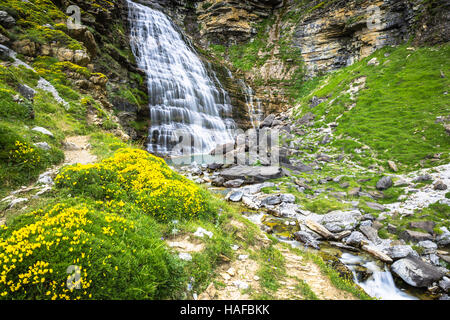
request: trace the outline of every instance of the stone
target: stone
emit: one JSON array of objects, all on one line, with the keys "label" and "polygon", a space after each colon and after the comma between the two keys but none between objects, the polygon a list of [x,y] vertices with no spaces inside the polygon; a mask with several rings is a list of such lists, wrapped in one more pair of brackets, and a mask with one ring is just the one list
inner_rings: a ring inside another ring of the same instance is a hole
[{"label": "stone", "polygon": [[303,231],[297,231],[299,232],[295,232],[294,235],[295,240],[296,240],[305,244],[305,246],[314,248],[315,249],[320,250],[319,243],[310,233]]},{"label": "stone", "polygon": [[[241,187],[244,183],[244,180],[240,179],[234,179],[236,180],[225,181],[227,182],[223,183],[223,186],[227,188],[237,188]],[[220,178],[225,179],[222,177],[217,177]]]},{"label": "stone", "polygon": [[421,175],[417,177],[412,181],[416,183],[432,181],[433,180],[431,176],[428,174],[424,174],[426,175]]},{"label": "stone", "polygon": [[233,282],[234,286],[235,286],[240,290],[245,290],[249,288],[249,284],[247,282],[239,280]]},{"label": "stone", "polygon": [[192,260],[192,256],[188,253],[181,253],[183,252],[179,253],[179,258],[182,260],[186,261],[190,261]]},{"label": "stone", "polygon": [[437,181],[434,185],[434,190],[443,191],[447,190],[448,186],[444,183],[441,181]]},{"label": "stone", "polygon": [[351,233],[351,234],[345,241],[346,244],[349,245],[357,247],[359,247],[363,244],[368,243],[368,239],[360,232],[359,231],[355,231]]},{"label": "stone", "polygon": [[46,142],[40,142],[33,144],[40,149],[47,151],[51,149],[51,146]]},{"label": "stone", "polygon": [[14,27],[16,24],[16,20],[5,11],[0,11],[0,25],[7,29]]},{"label": "stone", "polygon": [[392,161],[388,161],[388,164],[391,170],[395,172],[398,172],[398,168],[396,164],[394,164],[396,163]]},{"label": "stone", "polygon": [[262,205],[265,206],[272,206],[277,205],[281,203],[281,199],[280,195],[270,195],[262,200]]},{"label": "stone", "polygon": [[350,211],[334,211],[323,215],[319,217],[318,222],[324,226],[328,230],[334,233],[338,233],[347,230],[352,230],[356,228],[362,216],[359,210],[354,210]]},{"label": "stone", "polygon": [[270,166],[268,167],[262,167],[244,166],[240,165],[236,166],[223,170],[220,174],[220,176],[227,180],[243,179],[247,183],[252,183],[263,182],[267,180],[281,178],[283,174],[281,167]]},{"label": "stone", "polygon": [[332,246],[336,247],[340,249],[348,250],[349,251],[358,252],[358,249],[354,247],[346,245],[340,242],[337,242],[331,241],[328,243]]},{"label": "stone", "polygon": [[217,177],[212,180],[211,185],[217,187],[222,187],[224,185],[225,181],[226,180],[222,177]]},{"label": "stone", "polygon": [[343,182],[345,183],[341,183],[340,186],[341,188],[345,189],[349,187],[351,185],[347,182]]},{"label": "stone", "polygon": [[444,227],[442,227],[441,230],[443,233],[437,236],[436,240],[439,247],[444,247],[450,245],[450,232]]},{"label": "stone", "polygon": [[198,227],[198,228],[194,234],[194,236],[201,238],[203,238],[205,235],[209,237],[210,238],[214,237],[213,236],[213,233],[204,229],[205,228]]},{"label": "stone", "polygon": [[51,176],[51,172],[44,172],[38,177],[37,184],[49,185],[53,185],[54,183],[54,182]]},{"label": "stone", "polygon": [[440,282],[439,280],[439,287],[443,290],[448,293],[450,289],[450,278],[449,278],[445,276],[444,276]]},{"label": "stone", "polygon": [[353,197],[357,197],[362,190],[362,188],[360,187],[355,187],[348,191],[348,196]]},{"label": "stone", "polygon": [[267,127],[271,127],[275,119],[275,115],[274,114],[270,114],[270,115],[266,117],[263,121],[260,126],[262,128]]},{"label": "stone", "polygon": [[378,233],[376,229],[375,229],[370,226],[365,226],[361,225],[359,229],[369,240],[370,241],[376,244],[380,241],[380,238],[378,237]]},{"label": "stone", "polygon": [[48,130],[42,127],[35,127],[31,129],[33,130],[32,131],[40,132],[41,133],[48,136],[53,137],[55,136]]},{"label": "stone", "polygon": [[393,261],[390,257],[381,251],[377,248],[369,245],[364,245],[360,248],[363,250],[369,253],[375,257],[379,259],[384,262],[388,263],[392,263]]},{"label": "stone", "polygon": [[36,91],[27,85],[23,84],[19,84],[17,87],[17,91],[25,98],[31,101],[33,101],[35,94],[36,96]]},{"label": "stone", "polygon": [[26,198],[16,198],[18,199],[14,199],[9,203],[8,208],[12,208],[22,203],[28,202],[28,199]]},{"label": "stone", "polygon": [[224,164],[220,163],[211,163],[207,165],[207,169],[211,171],[215,171],[220,169],[223,168]]},{"label": "stone", "polygon": [[305,221],[305,224],[308,228],[317,233],[326,239],[334,239],[335,237],[334,235],[323,226],[320,224],[312,220],[309,219]]},{"label": "stone", "polygon": [[377,58],[373,58],[366,64],[369,66],[378,66],[380,64]]},{"label": "stone", "polygon": [[366,205],[370,208],[374,210],[381,211],[383,211],[387,209],[382,205],[377,203],[371,202],[366,202]]},{"label": "stone", "polygon": [[308,112],[300,119],[297,122],[298,125],[302,125],[307,124],[315,119],[316,116],[313,113],[309,112]]},{"label": "stone", "polygon": [[423,254],[435,254],[438,247],[437,244],[429,240],[424,240],[426,241],[420,241],[418,244],[418,246],[422,248],[423,252]]},{"label": "stone", "polygon": [[404,230],[404,231],[400,233],[399,238],[404,240],[407,241],[418,242],[426,240],[432,240],[433,238],[430,234],[426,233],[408,230]]},{"label": "stone", "polygon": [[401,278],[407,283],[412,286],[417,287],[422,287],[426,288],[431,286],[435,282],[441,279],[445,274],[441,269],[434,266],[416,257],[408,256],[408,257],[398,260],[392,264],[391,268],[392,272]]},{"label": "stone", "polygon": [[417,257],[419,257],[418,253],[410,246],[408,245],[397,245],[383,249],[383,253],[384,252],[393,259],[396,260],[404,258],[410,255]]},{"label": "stone", "polygon": [[386,176],[382,178],[377,182],[376,187],[379,190],[386,190],[392,187],[393,183],[392,179],[390,176]]},{"label": "stone", "polygon": [[429,220],[425,221],[414,221],[409,223],[409,228],[413,228],[420,229],[424,230],[431,234],[434,232],[434,227],[435,229],[436,224],[434,221],[430,221]]},{"label": "stone", "polygon": [[281,194],[281,202],[288,203],[295,203],[296,199],[296,197],[294,195],[290,194]]}]

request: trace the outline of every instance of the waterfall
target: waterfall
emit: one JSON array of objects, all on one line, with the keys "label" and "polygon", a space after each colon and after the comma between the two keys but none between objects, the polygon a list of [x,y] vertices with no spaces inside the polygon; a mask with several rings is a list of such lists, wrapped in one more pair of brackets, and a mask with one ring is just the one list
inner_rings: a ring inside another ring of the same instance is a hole
[{"label": "waterfall", "polygon": [[195,153],[206,153],[215,148],[217,144],[223,144],[233,141],[232,131],[235,127],[235,122],[231,119],[232,108],[228,94],[223,88],[215,85],[218,81],[212,71],[208,72],[189,42],[185,41],[172,22],[161,12],[128,0],[131,46],[139,67],[147,72],[150,114],[151,120],[148,150],[153,153],[164,154],[174,154],[178,153],[176,146],[182,139],[184,144],[191,138],[194,144],[189,151]]},{"label": "waterfall", "polygon": [[262,109],[262,105],[260,100],[255,97],[253,89],[249,86],[242,80],[239,80],[239,82],[245,95],[246,103],[250,119],[251,124],[254,129],[259,128],[260,123],[264,120],[264,113]]}]

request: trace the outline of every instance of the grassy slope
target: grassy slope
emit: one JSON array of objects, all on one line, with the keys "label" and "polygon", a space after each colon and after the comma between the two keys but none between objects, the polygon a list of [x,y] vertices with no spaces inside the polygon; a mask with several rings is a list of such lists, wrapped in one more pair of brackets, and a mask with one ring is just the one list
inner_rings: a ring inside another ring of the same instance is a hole
[{"label": "grassy slope", "polygon": [[[437,116],[447,116],[450,112],[450,98],[447,93],[450,87],[450,45],[444,45],[440,47],[418,48],[414,51],[408,50],[408,45],[395,48],[384,48],[354,65],[332,73],[322,78],[313,80],[304,85],[310,89],[307,95],[298,97],[300,106],[297,110],[297,117],[312,111],[321,121],[316,121],[317,127],[333,122],[339,115],[344,114],[340,120],[335,136],[343,135],[341,140],[334,145],[351,153],[359,145],[353,141],[357,139],[360,143],[367,145],[375,152],[375,156],[382,160],[393,160],[407,167],[413,167],[437,153],[442,153],[441,163],[447,162],[450,139],[442,124],[435,123]],[[363,76],[367,77],[366,87],[357,94],[356,105],[352,110],[348,111],[352,102],[347,91],[352,81]],[[327,101],[312,109],[308,105],[313,96],[328,97]],[[380,66],[369,66],[366,62],[375,57],[380,62]],[[446,76],[441,78],[441,70]]]}]

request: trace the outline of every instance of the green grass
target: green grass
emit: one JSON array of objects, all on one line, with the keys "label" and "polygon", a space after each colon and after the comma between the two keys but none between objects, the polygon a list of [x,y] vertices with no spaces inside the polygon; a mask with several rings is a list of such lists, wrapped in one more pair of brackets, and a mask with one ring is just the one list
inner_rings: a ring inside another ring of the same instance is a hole
[{"label": "green grass", "polygon": [[[424,47],[411,51],[407,49],[408,44],[395,48],[386,47],[352,66],[344,68],[305,85],[310,91],[301,91],[297,97],[302,107],[297,110],[298,117],[310,111],[317,115],[317,119],[324,117],[324,122],[316,121],[316,127],[335,121],[336,117],[343,114],[334,136],[342,135],[342,139],[333,145],[352,151],[355,139],[367,145],[375,152],[375,156],[379,159],[396,161],[403,168],[411,168],[431,155],[443,152],[442,162],[448,159],[448,150],[450,139],[441,124],[435,123],[436,117],[449,114],[450,96],[443,93],[449,90],[450,82],[450,44],[439,47]],[[344,92],[353,80],[363,76],[367,78],[365,89],[361,90],[356,96],[356,105],[351,111],[347,111],[351,103],[349,95]],[[309,101],[313,96],[330,98],[312,110],[309,107]],[[375,57],[380,61],[380,66],[368,66],[366,62]],[[440,77],[440,70],[445,74],[445,78]]]}]

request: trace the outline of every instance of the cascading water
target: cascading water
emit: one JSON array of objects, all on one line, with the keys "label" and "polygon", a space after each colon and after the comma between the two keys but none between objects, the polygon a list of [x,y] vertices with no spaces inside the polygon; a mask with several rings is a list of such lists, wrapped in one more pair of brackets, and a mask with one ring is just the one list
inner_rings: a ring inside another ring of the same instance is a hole
[{"label": "cascading water", "polygon": [[217,88],[215,78],[211,78],[203,64],[192,48],[190,44],[186,43],[171,21],[161,12],[128,0],[129,18],[131,29],[131,46],[139,67],[146,71],[148,82],[149,102],[151,121],[148,150],[154,153],[176,155],[178,148],[173,148],[182,140],[192,140],[193,145],[189,151],[195,153],[206,153],[215,148],[217,144],[223,144],[233,141],[232,131],[235,127],[235,122],[231,119],[232,109],[229,97],[222,87]]},{"label": "cascading water", "polygon": [[253,128],[258,128],[263,119],[264,115],[264,113],[262,109],[262,105],[259,99],[258,99],[254,96],[254,92],[252,88],[245,83],[244,81],[240,80],[240,83],[244,92],[246,99],[246,103],[248,110],[251,123]]}]

